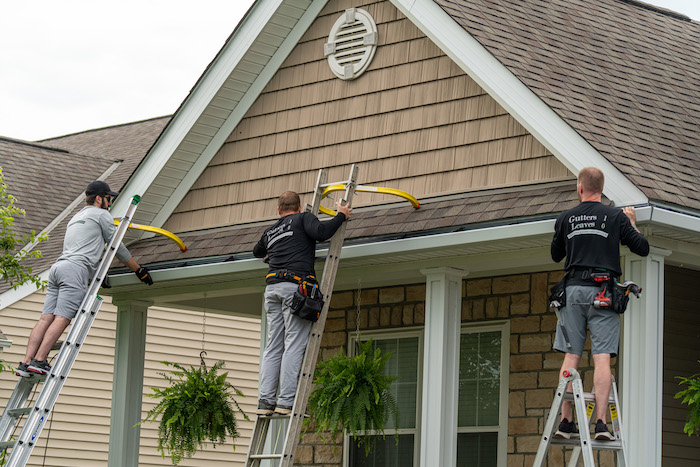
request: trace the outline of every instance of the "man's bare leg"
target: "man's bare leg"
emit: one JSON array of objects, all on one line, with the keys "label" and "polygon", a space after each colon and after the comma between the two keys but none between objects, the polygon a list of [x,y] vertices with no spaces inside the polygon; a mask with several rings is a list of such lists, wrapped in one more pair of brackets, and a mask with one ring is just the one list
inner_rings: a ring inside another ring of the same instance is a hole
[{"label": "man's bare leg", "polygon": [[608,411],[609,404],[608,404],[611,385],[610,354],[593,354],[594,370],[594,382],[596,405],[596,414],[598,419],[606,423],[606,415]]},{"label": "man's bare leg", "polygon": [[[561,369],[559,373],[559,378],[561,379],[563,372],[568,369],[572,368],[577,370],[581,357],[582,356],[574,354],[566,353]],[[573,418],[572,413],[571,402],[567,401],[563,401],[561,410],[562,414],[561,419],[563,420],[565,417],[570,423]],[[567,392],[572,392],[572,385],[570,382],[567,386]]]},{"label": "man's bare leg", "polygon": [[30,334],[23,363],[29,364],[36,355],[48,329],[54,320],[54,314],[42,314],[40,319],[34,327]]},{"label": "man's bare leg", "polygon": [[62,316],[55,316],[55,318],[46,331],[44,338],[36,354],[36,360],[41,361],[45,361],[53,346],[58,340],[67,326],[70,324],[70,320]]}]

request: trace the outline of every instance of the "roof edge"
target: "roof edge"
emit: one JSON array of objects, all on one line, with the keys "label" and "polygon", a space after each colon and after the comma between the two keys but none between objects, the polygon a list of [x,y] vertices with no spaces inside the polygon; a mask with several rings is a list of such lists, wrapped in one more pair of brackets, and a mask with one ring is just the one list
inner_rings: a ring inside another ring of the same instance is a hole
[{"label": "roof edge", "polygon": [[584,167],[593,165],[604,171],[608,182],[604,194],[617,205],[636,205],[649,203],[647,196],[543,101],[446,12],[432,0],[389,0],[393,4],[505,109],[562,163],[576,175]]}]

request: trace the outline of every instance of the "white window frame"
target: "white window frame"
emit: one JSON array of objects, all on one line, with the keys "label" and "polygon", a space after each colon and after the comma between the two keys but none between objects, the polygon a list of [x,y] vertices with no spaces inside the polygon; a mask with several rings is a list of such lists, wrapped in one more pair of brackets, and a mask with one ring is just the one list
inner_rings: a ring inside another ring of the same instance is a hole
[{"label": "white window frame", "polygon": [[[418,341],[417,382],[416,395],[416,425],[415,429],[389,429],[385,430],[385,434],[388,439],[398,432],[399,435],[406,434],[414,434],[414,458],[413,467],[419,467],[420,461],[421,425],[422,402],[423,358],[423,328],[409,327],[404,328],[388,330],[364,331],[359,335],[365,340],[371,339],[375,340],[417,337]],[[348,433],[344,433],[343,442],[343,456],[342,463],[343,467],[349,467],[349,461],[350,437]],[[347,348],[354,355],[355,344],[358,334],[357,332],[349,332],[348,339]]]},{"label": "white window frame", "polygon": [[507,461],[508,416],[509,382],[510,333],[510,321],[485,321],[487,322],[463,323],[460,332],[460,342],[462,334],[468,334],[497,331],[501,331],[501,370],[499,404],[499,425],[489,426],[467,427],[457,427],[457,433],[483,433],[494,432],[498,433],[497,460],[498,467],[506,467]]}]

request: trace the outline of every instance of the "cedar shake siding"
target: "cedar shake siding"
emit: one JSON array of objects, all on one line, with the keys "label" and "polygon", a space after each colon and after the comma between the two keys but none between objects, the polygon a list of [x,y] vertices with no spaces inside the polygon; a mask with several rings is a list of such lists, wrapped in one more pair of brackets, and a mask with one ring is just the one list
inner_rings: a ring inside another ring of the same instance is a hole
[{"label": "cedar shake siding", "polygon": [[[389,2],[352,2],[331,0],[300,41],[163,227],[178,232],[230,225],[273,217],[276,211],[276,198],[287,189],[306,194],[312,192],[319,168],[329,169],[329,181],[345,180],[350,163],[358,163],[360,184],[385,186],[405,190],[418,198],[490,187],[572,178],[571,173],[430,40]],[[323,55],[323,45],[333,24],[347,7],[365,8],[374,18],[378,26],[379,42],[375,57],[366,73],[354,81],[343,81],[333,75]],[[388,196],[360,194],[354,205],[360,206],[388,200]]]}]

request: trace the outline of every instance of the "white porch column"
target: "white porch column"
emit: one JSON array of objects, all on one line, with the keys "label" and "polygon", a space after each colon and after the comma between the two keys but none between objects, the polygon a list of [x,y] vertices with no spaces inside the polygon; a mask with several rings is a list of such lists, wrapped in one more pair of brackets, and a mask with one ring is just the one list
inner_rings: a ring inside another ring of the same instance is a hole
[{"label": "white porch column", "polygon": [[147,309],[153,303],[142,301],[115,302],[118,308],[116,329],[115,352],[108,464],[109,467],[138,467],[140,437],[140,425],[136,425],[141,419],[142,396],[146,335]]},{"label": "white porch column", "polygon": [[647,257],[640,257],[631,253],[624,256],[625,272],[622,279],[634,281],[643,288],[641,298],[631,297],[622,321],[620,375],[622,419],[624,433],[630,465],[661,466],[662,428],[663,342],[664,318],[664,258],[671,252],[653,247]]},{"label": "white porch column", "polygon": [[462,286],[462,278],[468,275],[466,271],[452,268],[440,267],[420,271],[426,275],[426,290],[424,348],[420,459],[420,467],[451,467],[456,465],[457,447],[457,419],[460,333]]}]

